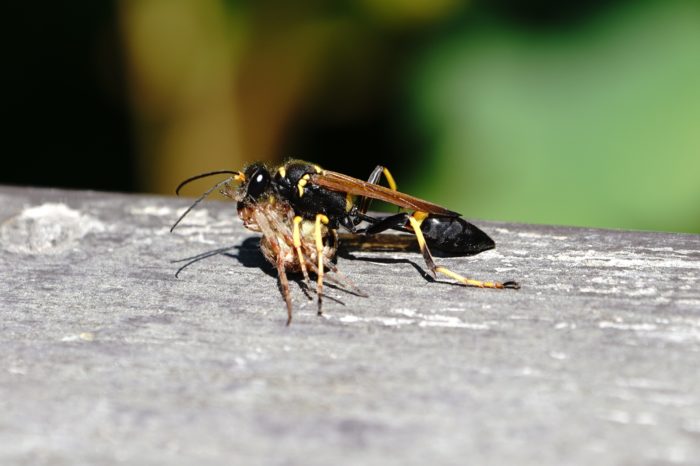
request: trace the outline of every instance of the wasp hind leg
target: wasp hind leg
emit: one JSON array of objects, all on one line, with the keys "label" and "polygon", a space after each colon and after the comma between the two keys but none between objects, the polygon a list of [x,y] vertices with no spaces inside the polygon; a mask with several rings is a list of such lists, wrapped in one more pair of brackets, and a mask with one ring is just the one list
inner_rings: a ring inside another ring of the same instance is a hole
[{"label": "wasp hind leg", "polygon": [[[367,182],[371,184],[378,184],[381,177],[383,175],[389,187],[392,191],[397,191],[397,185],[394,178],[388,169],[381,165],[377,165],[368,178]],[[357,200],[358,210],[361,214],[366,214],[373,199],[363,196]]]},{"label": "wasp hind leg", "polygon": [[453,279],[466,286],[500,289],[519,289],[520,285],[514,281],[499,282],[495,281],[484,281],[467,278],[450,270],[446,267],[435,264],[434,260],[421,230],[421,223],[428,217],[427,213],[418,211],[407,217],[409,223],[415,234],[420,250],[429,269],[434,277],[439,273]]}]

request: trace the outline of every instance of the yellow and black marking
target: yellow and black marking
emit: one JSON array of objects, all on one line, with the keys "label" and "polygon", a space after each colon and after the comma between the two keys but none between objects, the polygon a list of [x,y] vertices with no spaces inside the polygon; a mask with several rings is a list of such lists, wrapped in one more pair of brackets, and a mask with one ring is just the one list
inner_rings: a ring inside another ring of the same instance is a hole
[{"label": "yellow and black marking", "polygon": [[306,174],[298,181],[297,186],[299,194],[299,197],[302,197],[304,193],[304,188],[308,183],[310,179],[310,175]]},{"label": "yellow and black marking", "polygon": [[355,200],[353,195],[348,193],[349,194],[346,194],[345,202],[346,202],[345,208],[346,212],[350,212],[353,208],[355,205]]}]

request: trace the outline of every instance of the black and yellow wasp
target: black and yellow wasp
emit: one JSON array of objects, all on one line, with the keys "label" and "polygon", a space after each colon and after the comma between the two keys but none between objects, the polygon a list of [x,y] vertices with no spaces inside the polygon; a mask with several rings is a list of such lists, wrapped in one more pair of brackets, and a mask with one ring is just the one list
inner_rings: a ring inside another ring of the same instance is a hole
[{"label": "black and yellow wasp", "polygon": [[[261,163],[253,163],[241,171],[222,170],[200,174],[183,181],[176,190],[178,194],[183,186],[197,179],[214,175],[227,174],[231,175],[208,190],[185,211],[172,227],[171,232],[193,207],[218,187],[225,196],[237,201],[238,214],[246,228],[262,234],[260,248],[266,259],[276,267],[288,314],[287,325],[292,321],[292,307],[287,272],[301,272],[308,285],[310,271],[316,275],[316,290],[319,316],[322,312],[324,279],[354,288],[348,280],[329,277],[323,272],[327,269],[340,276],[333,262],[339,243],[338,229],[342,227],[355,237],[365,238],[370,246],[380,233],[391,229],[412,235],[385,235],[381,247],[405,245],[407,239],[417,244],[432,275],[442,274],[466,286],[501,289],[507,288],[516,289],[520,286],[514,281],[499,282],[469,279],[435,263],[430,247],[447,256],[461,256],[472,255],[495,247],[493,240],[484,232],[460,217],[458,213],[424,200],[397,191],[395,182],[390,172],[383,166],[376,166],[367,182],[305,162],[293,160],[275,168],[270,168]],[[407,210],[396,214],[379,216],[367,214],[372,200],[383,201]],[[378,184],[383,174],[388,184],[388,188]]]}]

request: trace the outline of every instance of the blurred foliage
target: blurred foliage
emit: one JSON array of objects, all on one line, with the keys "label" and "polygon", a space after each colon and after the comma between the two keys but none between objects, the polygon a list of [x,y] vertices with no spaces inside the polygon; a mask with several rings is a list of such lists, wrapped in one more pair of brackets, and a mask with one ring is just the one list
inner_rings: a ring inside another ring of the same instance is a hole
[{"label": "blurred foliage", "polygon": [[397,176],[400,189],[434,200],[472,217],[530,222],[700,232],[700,132],[695,131],[700,105],[700,5],[690,0],[589,1],[519,0],[362,0],[356,1],[130,0],[95,2],[76,0],[72,5],[15,3],[10,33],[17,43],[10,56],[5,108],[12,114],[8,143],[15,159],[0,180],[6,182],[170,193],[180,180],[195,173],[220,168],[238,168],[254,160],[279,161],[291,157],[304,158],[363,179],[377,163],[388,165]]},{"label": "blurred foliage", "polygon": [[502,22],[483,22],[450,34],[425,50],[412,75],[412,113],[430,141],[429,160],[417,191],[477,217],[523,221],[656,230],[700,231],[700,96],[700,4],[669,1],[627,5],[573,28],[535,31]]}]

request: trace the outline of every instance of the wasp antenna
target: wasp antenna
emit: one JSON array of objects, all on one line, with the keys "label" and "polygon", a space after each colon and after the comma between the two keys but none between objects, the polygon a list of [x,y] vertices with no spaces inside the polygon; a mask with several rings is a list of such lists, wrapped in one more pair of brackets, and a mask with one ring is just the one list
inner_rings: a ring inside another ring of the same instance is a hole
[{"label": "wasp antenna", "polygon": [[[204,199],[216,189],[225,184],[231,181],[235,177],[229,177],[213,186],[204,193],[192,203],[170,228],[171,233],[175,228],[188,214],[191,210],[195,207]],[[232,173],[237,174],[238,172],[223,171],[219,172],[211,172],[213,173],[199,175],[183,182],[180,187],[185,183],[193,180],[199,178],[215,174],[226,173]]]},{"label": "wasp antenna", "polygon": [[179,191],[186,185],[195,180],[215,175],[223,174],[227,174],[238,175],[241,173],[237,171],[225,170],[216,170],[218,171],[213,171],[199,174],[189,178],[185,180],[179,184],[175,191],[176,195],[179,195]]}]

